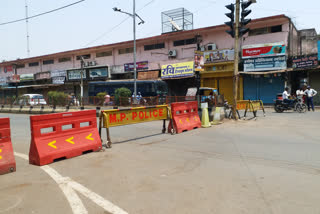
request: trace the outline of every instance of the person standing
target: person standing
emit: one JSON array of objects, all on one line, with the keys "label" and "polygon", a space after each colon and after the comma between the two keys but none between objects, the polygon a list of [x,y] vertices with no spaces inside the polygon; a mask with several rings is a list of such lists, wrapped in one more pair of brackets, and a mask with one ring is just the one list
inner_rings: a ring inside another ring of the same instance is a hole
[{"label": "person standing", "polygon": [[312,109],[313,112],[314,110],[313,98],[317,93],[317,91],[313,89],[309,86],[307,86],[307,90],[304,91],[306,92],[304,92],[306,96],[307,100],[308,111],[310,111],[310,106]]},{"label": "person standing", "polygon": [[297,100],[298,98],[299,102],[303,103],[304,102],[303,98],[304,94],[304,91],[302,87],[300,87],[296,92]]}]

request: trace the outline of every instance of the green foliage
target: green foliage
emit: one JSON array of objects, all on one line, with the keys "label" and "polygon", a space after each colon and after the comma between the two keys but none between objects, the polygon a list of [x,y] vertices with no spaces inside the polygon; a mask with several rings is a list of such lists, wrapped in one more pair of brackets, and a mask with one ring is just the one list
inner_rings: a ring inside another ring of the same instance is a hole
[{"label": "green foliage", "polygon": [[61,105],[59,106],[63,106],[67,105],[68,102],[67,97],[68,99],[68,95],[63,92],[53,91],[49,91],[48,94],[49,104],[54,106]]},{"label": "green foliage", "polygon": [[98,105],[103,105],[105,97],[107,94],[106,92],[99,92],[96,96],[98,99]]},{"label": "green foliage", "polygon": [[128,105],[129,103],[129,96],[130,98],[132,93],[130,89],[123,87],[121,88],[119,88],[115,90],[115,101],[117,105]]}]

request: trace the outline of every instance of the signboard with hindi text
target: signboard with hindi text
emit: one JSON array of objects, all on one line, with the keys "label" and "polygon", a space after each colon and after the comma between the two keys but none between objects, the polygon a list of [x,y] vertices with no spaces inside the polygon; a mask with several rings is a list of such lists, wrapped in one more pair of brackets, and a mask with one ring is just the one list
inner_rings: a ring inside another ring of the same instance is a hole
[{"label": "signboard with hindi text", "polygon": [[77,70],[68,70],[68,80],[81,80],[81,72],[82,74],[82,78],[85,79],[86,79],[86,70],[83,70],[79,69]]},{"label": "signboard with hindi text", "polygon": [[297,56],[293,57],[292,62],[292,67],[295,69],[303,68],[307,68],[314,67],[318,65],[318,58],[317,54],[312,54],[314,55],[302,56]]},{"label": "signboard with hindi text", "polygon": [[244,68],[244,72],[259,71],[265,71],[278,70],[282,70],[287,68],[286,56],[275,56],[271,57],[264,57],[254,58],[244,59],[244,65],[243,63]]},{"label": "signboard with hindi text", "polygon": [[173,64],[163,65],[161,68],[161,77],[162,79],[179,78],[192,77],[194,74],[194,61],[189,61],[191,62],[186,62]]},{"label": "signboard with hindi text", "polygon": [[[136,62],[136,69],[137,71],[148,70],[148,61],[144,61],[140,62]],[[124,64],[124,71],[126,72],[130,72],[134,71],[134,63],[126,63],[128,64]]]}]

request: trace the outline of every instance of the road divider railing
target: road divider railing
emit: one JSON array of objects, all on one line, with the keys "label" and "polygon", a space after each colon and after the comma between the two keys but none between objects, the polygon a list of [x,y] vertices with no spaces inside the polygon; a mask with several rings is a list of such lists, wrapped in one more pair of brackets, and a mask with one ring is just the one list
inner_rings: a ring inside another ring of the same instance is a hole
[{"label": "road divider railing", "polygon": [[83,110],[83,111],[59,113],[49,114],[30,116],[31,136],[31,141],[29,155],[29,163],[32,164],[42,166],[60,160],[75,157],[90,152],[98,151],[102,149],[102,143],[97,129],[96,110]]},{"label": "road divider railing", "polygon": [[201,121],[198,112],[198,102],[196,101],[190,101],[188,102],[183,102],[171,103],[171,109],[172,119],[169,124],[168,131],[169,132],[173,134],[174,133],[180,133],[186,131],[192,130],[197,128],[201,128]]},{"label": "road divider railing", "polygon": [[106,147],[111,148],[112,144],[109,128],[111,127],[127,125],[147,122],[161,120],[163,120],[163,124],[162,133],[166,133],[166,120],[171,118],[170,108],[166,105],[158,105],[154,106],[142,107],[137,107],[122,109],[117,109],[105,110],[101,111],[99,123],[99,133],[101,137],[101,132],[102,128],[106,128],[107,141],[106,142]]},{"label": "road divider railing", "polygon": [[0,175],[16,171],[16,162],[14,156],[12,144],[11,139],[10,123],[10,119],[8,118],[0,118]]},{"label": "road divider railing", "polygon": [[245,119],[246,117],[246,115],[248,111],[253,113],[253,118],[250,119],[256,119],[257,117],[257,113],[259,110],[263,111],[263,115],[264,117],[266,116],[264,106],[262,100],[249,100],[249,102],[245,110],[244,117]]}]

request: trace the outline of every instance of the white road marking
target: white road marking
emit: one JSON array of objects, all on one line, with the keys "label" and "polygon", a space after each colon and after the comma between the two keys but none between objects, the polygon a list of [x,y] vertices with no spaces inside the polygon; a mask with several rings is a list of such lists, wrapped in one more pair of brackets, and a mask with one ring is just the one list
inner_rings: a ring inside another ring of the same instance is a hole
[{"label": "white road marking", "polygon": [[87,214],[88,212],[84,206],[81,200],[77,194],[68,184],[67,178],[62,177],[59,173],[52,168],[46,165],[46,166],[39,167],[42,169],[57,183],[65,195],[72,209],[73,213],[78,214]]},{"label": "white road marking", "polygon": [[[81,200],[78,196],[75,190],[82,194],[91,200],[106,211],[113,214],[128,214],[128,213],[107,200],[80,184],[74,181],[68,177],[64,177],[55,170],[46,164],[45,166],[39,167],[42,169],[57,183],[67,199],[71,207],[74,214],[87,214],[88,212],[84,206]],[[21,153],[13,152],[16,156],[28,161],[29,159],[27,155]]]}]

